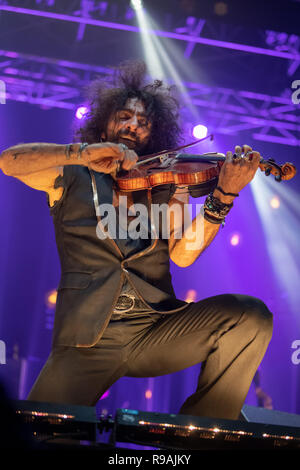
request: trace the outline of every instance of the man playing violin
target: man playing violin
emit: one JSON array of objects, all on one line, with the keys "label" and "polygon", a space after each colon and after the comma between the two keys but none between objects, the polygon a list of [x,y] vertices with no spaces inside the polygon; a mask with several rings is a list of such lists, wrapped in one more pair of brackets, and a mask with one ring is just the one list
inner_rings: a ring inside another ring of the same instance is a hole
[{"label": "man playing violin", "polygon": [[[2,152],[0,162],[2,171],[47,194],[49,209],[54,221],[56,240],[61,262],[61,279],[58,287],[52,351],[29,395],[29,400],[94,406],[106,390],[121,377],[152,377],[172,373],[202,363],[197,388],[181,407],[179,413],[193,415],[232,419],[238,418],[253,378],[264,355],[272,335],[272,315],[264,303],[255,297],[236,294],[224,294],[189,303],[176,298],[172,285],[169,265],[170,259],[181,268],[190,266],[213,240],[239,192],[252,180],[258,168],[260,154],[246,145],[227,152],[225,161],[220,171],[217,186],[207,198],[202,212],[196,215],[188,229],[194,229],[200,220],[203,228],[203,238],[198,240],[196,235],[190,250],[191,237],[184,226],[180,238],[176,236],[183,219],[184,205],[188,204],[189,195],[185,188],[166,185],[150,190],[126,191],[126,199],[117,186],[118,171],[135,169],[140,156],[174,148],[179,143],[178,105],[170,89],[160,81],[144,86],[145,67],[143,63],[134,62],[120,66],[117,86],[109,86],[97,80],[90,85],[91,109],[77,133],[80,142],[66,145],[42,143],[16,145]],[[104,219],[99,212],[103,204],[116,210],[116,224],[125,206],[129,222],[135,216],[130,210],[137,203],[149,208],[149,203],[166,204],[172,210],[169,237],[165,239],[159,235],[155,238],[105,237]]]}]

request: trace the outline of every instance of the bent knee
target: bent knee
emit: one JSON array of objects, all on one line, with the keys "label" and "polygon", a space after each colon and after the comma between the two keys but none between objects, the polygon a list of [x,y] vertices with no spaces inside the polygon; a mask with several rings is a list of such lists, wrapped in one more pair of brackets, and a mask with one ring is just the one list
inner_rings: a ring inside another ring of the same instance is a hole
[{"label": "bent knee", "polygon": [[242,295],[237,295],[239,302],[241,302],[245,317],[248,323],[254,326],[259,330],[272,331],[273,327],[273,315],[268,308],[264,302],[260,299],[252,296]]}]

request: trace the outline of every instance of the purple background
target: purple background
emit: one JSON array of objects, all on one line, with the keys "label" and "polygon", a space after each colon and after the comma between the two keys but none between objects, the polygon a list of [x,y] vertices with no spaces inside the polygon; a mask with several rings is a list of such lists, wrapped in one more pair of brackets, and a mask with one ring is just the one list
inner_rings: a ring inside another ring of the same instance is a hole
[{"label": "purple background", "polygon": [[[31,189],[18,180],[0,173],[0,339],[6,343],[6,364],[0,365],[1,376],[12,398],[25,399],[50,351],[54,310],[47,305],[47,294],[58,286],[60,274],[52,222],[47,206],[45,193]],[[300,414],[300,366],[292,362],[292,342],[300,339],[299,292],[294,294],[294,304],[290,302],[289,280],[291,275],[291,266],[278,256],[274,261],[287,280],[285,285],[279,277],[268,251],[271,241],[264,231],[250,185],[243,190],[226,222],[211,245],[191,267],[183,269],[172,264],[174,287],[178,297],[184,299],[190,289],[196,290],[196,300],[223,293],[239,293],[256,296],[263,300],[274,314],[274,335],[259,370],[262,388],[272,398],[273,409]],[[85,50],[75,42],[68,48],[66,43],[67,33],[60,24],[60,35],[54,35],[50,22],[39,26],[31,20],[30,34],[23,34],[19,30],[29,31],[28,18],[22,15],[8,15],[6,35],[2,31],[2,48],[105,66],[117,65],[119,61],[134,56],[143,57],[136,33],[102,31],[102,34],[114,34],[115,41],[109,53],[99,50],[96,57],[92,47]],[[300,76],[288,77],[282,64],[275,63],[276,59],[224,50],[213,51],[207,47],[199,46],[202,55],[187,60],[200,72],[194,81],[204,78],[208,84],[277,95],[285,88],[289,90],[292,80]],[[189,369],[167,376],[145,379],[121,378],[97,404],[98,411],[113,414],[118,407],[172,413],[176,413],[184,400],[195,389],[200,364]],[[6,104],[0,105],[1,151],[10,146],[23,142],[50,142],[64,144],[72,140],[72,125],[76,108],[70,110],[45,108],[35,105],[7,99]],[[299,146],[254,141],[252,131],[244,131],[235,135],[214,134],[216,138],[212,148],[223,153],[245,143],[254,147],[265,157],[272,157],[281,164],[289,160],[299,167]],[[278,211],[273,210],[273,231],[279,233],[283,222],[295,242],[282,241],[293,257],[297,274],[299,277],[299,211],[282,200]],[[292,201],[299,201],[299,182],[297,176],[291,182],[282,182],[281,192],[293,190]],[[246,402],[251,405],[257,405],[255,389],[252,384]],[[230,237],[235,231],[241,234],[241,243],[234,248],[230,243]],[[121,55],[117,44],[129,38]],[[8,23],[18,25],[17,34],[10,31]],[[152,399],[145,398],[146,390],[152,390]],[[201,123],[209,125],[203,110]],[[260,197],[265,197],[263,182]],[[292,220],[288,215],[288,210],[295,216]],[[38,35],[43,26],[43,36]],[[193,202],[203,203],[203,198]],[[88,52],[84,61],[83,52]],[[266,70],[271,71],[266,78]]]}]

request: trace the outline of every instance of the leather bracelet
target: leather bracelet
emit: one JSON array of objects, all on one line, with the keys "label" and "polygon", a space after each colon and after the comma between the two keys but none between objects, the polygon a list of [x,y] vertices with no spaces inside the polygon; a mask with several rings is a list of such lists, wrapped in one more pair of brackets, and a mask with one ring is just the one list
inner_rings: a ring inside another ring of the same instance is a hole
[{"label": "leather bracelet", "polygon": [[221,223],[222,225],[223,228],[225,224],[225,218],[216,218],[210,215],[204,210],[204,219],[211,223],[220,225]]},{"label": "leather bracelet", "polygon": [[232,193],[228,193],[224,192],[222,188],[218,186],[215,189],[219,190],[222,194],[228,196],[239,197],[239,194]]},{"label": "leather bracelet", "polygon": [[206,210],[214,217],[222,219],[223,218],[228,214],[230,210],[233,206],[233,203],[229,204],[222,203],[219,199],[215,197],[214,197],[211,192],[207,197],[204,204],[204,210]]}]

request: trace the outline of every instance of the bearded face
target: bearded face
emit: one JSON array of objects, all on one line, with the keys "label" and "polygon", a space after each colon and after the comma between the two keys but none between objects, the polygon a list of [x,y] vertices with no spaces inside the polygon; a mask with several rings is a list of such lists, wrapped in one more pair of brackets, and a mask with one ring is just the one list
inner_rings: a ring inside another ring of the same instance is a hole
[{"label": "bearded face", "polygon": [[140,155],[142,151],[146,146],[149,140],[151,134],[152,124],[146,114],[143,102],[136,98],[129,98],[124,107],[112,115],[108,121],[106,133],[101,135],[104,140],[115,143],[124,143],[129,149],[133,150]]}]

